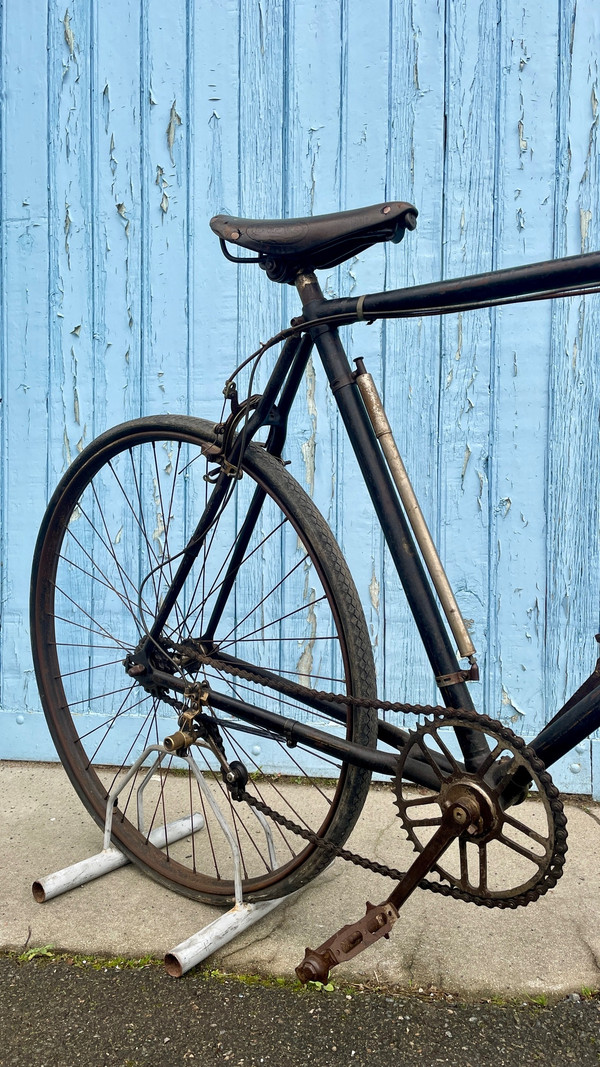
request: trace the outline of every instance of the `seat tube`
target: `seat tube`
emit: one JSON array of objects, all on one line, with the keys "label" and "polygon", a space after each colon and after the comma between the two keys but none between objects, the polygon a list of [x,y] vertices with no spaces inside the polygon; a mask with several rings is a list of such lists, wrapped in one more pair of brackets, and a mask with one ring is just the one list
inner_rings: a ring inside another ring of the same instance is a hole
[{"label": "seat tube", "polygon": [[[313,328],[311,333],[326,372],[330,385],[408,601],[435,677],[454,674],[460,669],[453,645],[440,612],[384,457],[377,440],[337,330],[324,323]],[[326,304],[315,276],[307,273],[298,276],[296,283],[303,305],[305,319],[313,319],[325,314]],[[480,731],[456,730],[467,765],[476,765],[489,749]],[[473,709],[473,703],[465,681],[442,686],[441,693],[444,703],[449,707]]]}]

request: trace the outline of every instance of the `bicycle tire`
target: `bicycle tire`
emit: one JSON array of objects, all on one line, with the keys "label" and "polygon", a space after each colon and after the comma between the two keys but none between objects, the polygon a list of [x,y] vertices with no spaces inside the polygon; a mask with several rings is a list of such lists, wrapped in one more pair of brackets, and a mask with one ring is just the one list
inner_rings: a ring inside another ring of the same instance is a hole
[{"label": "bicycle tire", "polygon": [[[192,417],[158,416],[131,421],[109,430],[89,445],[65,473],[50,502],[36,543],[31,590],[31,629],[34,664],[42,705],[58,754],[84,806],[100,826],[104,826],[108,791],[145,747],[177,729],[177,711],[126,674],[123,662],[147,631],[194,523],[199,502],[209,494],[208,473],[215,441],[212,423]],[[165,630],[164,659],[180,657],[172,650],[206,626],[256,487],[264,498],[252,540],[234,570],[235,580],[215,638],[217,649],[243,647],[244,659],[310,685],[370,698],[376,693],[373,659],[365,619],[352,578],[335,539],[313,502],[278,460],[253,443],[246,450],[242,475],[208,536]],[[188,769],[177,770],[177,757],[170,758],[145,789],[154,788],[150,823],[139,831],[133,813],[135,791],[146,764],[119,798],[112,829],[113,842],[152,878],[187,896],[213,904],[234,899],[233,872],[224,839]],[[338,846],[343,844],[355,824],[369,789],[370,773],[334,760],[316,767],[313,754],[210,711],[229,760],[242,760],[250,774],[247,790]],[[210,754],[201,749],[205,777],[231,825],[243,855],[244,899],[259,900],[288,894],[314,878],[330,861],[326,852],[275,825],[272,831],[278,859],[273,866],[258,819],[248,804],[233,804]],[[190,682],[201,679],[290,717],[313,718],[319,714],[260,686],[195,666]],[[193,810],[204,817],[205,828],[163,850],[150,844],[149,831]],[[376,743],[376,713],[358,707],[349,713],[341,735],[372,748]]]}]

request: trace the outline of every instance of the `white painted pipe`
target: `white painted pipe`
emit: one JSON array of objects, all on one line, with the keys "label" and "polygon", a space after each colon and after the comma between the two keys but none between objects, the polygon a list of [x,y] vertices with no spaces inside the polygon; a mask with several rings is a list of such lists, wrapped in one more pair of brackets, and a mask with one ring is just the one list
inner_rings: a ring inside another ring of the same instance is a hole
[{"label": "white painted pipe", "polygon": [[254,904],[250,903],[237,904],[231,909],[198,932],[181,943],[165,955],[165,966],[168,974],[174,977],[180,977],[193,967],[214,953],[275,908],[297,895],[294,893],[287,896]]},{"label": "white painted pipe", "polygon": [[[44,902],[97,878],[130,862],[128,858],[115,847],[110,847],[97,854],[34,882],[32,886],[33,896],[37,902]],[[164,826],[158,827],[149,834],[150,843],[158,848],[163,848],[167,840],[172,844],[202,829],[204,825],[204,818],[198,813],[194,813],[191,818],[187,816]]]}]

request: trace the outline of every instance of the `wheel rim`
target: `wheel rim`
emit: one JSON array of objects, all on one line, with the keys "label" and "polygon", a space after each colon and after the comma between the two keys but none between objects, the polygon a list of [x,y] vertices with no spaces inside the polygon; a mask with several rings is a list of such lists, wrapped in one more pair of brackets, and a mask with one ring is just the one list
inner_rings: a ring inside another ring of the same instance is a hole
[{"label": "wheel rim", "polygon": [[[176,728],[177,712],[127,677],[122,662],[142,638],[176,568],[177,557],[210,490],[205,478],[209,465],[196,434],[151,431],[129,440],[127,448],[114,441],[81,463],[56,498],[39,555],[34,614],[36,667],[46,713],[58,751],[79,793],[98,821],[103,823],[107,792],[147,745],[157,743]],[[313,687],[356,692],[346,640],[328,578],[306,534],[302,539],[287,501],[281,509],[271,497],[268,481],[254,466],[252,479],[244,476],[207,540],[165,631],[164,662],[175,672],[173,646],[204,631],[227,572],[230,547],[256,484],[268,493],[254,534],[236,574],[232,593],[214,636],[220,649]],[[136,831],[135,797],[148,762],[121,795],[112,827],[120,844],[153,874],[188,895],[232,896],[232,870],[228,846],[189,770],[177,757],[168,756],[146,787],[144,834]],[[342,843],[352,822],[341,799],[364,780],[364,773],[312,755],[213,712],[229,760],[242,760],[250,774],[249,792],[293,821]],[[266,840],[252,810],[232,803],[210,753],[195,750],[196,759],[234,832],[241,853],[246,892],[270,891],[308,861],[315,849],[287,830],[272,827],[278,862],[272,870]],[[319,715],[293,701],[217,670],[193,670],[190,682],[206,677],[212,687],[324,727]],[[191,813],[202,814],[205,829],[161,851],[147,842],[148,833]],[[340,734],[350,736],[349,725]]]}]

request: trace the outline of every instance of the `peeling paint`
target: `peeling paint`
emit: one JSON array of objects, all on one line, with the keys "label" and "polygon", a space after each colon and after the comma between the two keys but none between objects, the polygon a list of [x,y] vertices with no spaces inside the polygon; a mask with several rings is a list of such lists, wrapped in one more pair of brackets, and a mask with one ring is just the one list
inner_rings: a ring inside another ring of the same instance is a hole
[{"label": "peeling paint", "polygon": [[457,317],[457,348],[454,357],[456,361],[460,361],[462,353],[463,339],[463,318],[462,313],[459,313]]},{"label": "peeling paint", "polygon": [[581,248],[582,252],[585,251],[585,247],[587,243],[589,227],[593,217],[591,210],[584,209],[580,209],[580,220],[581,242]]},{"label": "peeling paint", "polygon": [[175,138],[176,127],[182,124],[182,121],[176,110],[176,101],[174,100],[171,108],[169,121],[166,132],[167,144],[172,165],[175,165],[173,150]]},{"label": "peeling paint", "polygon": [[377,613],[379,613],[380,601],[380,584],[376,576],[374,564],[373,564],[371,580],[369,584],[369,594],[372,606]]},{"label": "peeling paint", "polygon": [[[503,684],[502,687],[502,693],[501,702],[504,707],[510,707],[516,712],[518,716],[524,717],[525,713],[512,699]],[[513,721],[517,721],[514,718]]]},{"label": "peeling paint", "polygon": [[309,438],[301,444],[301,450],[305,468],[305,476],[309,494],[314,495],[316,453],[317,411],[315,398],[316,386],[316,378],[312,356],[308,360],[306,371],[306,401],[312,429]]},{"label": "peeling paint", "polygon": [[104,119],[105,133],[108,135],[110,114],[110,99],[109,84],[106,83],[103,90],[102,99],[102,107]]},{"label": "peeling paint", "polygon": [[468,465],[472,454],[471,450],[468,444],[465,447],[463,460],[463,464],[461,474],[461,487],[465,488],[464,487],[464,482]]},{"label": "peeling paint", "polygon": [[70,270],[70,250],[69,239],[72,223],[68,202],[65,202],[64,235],[65,233],[65,250],[67,257],[67,263]]},{"label": "peeling paint", "polygon": [[155,183],[162,192],[160,207],[164,214],[167,213],[169,205],[169,198],[165,191],[168,187],[168,184],[164,176],[164,169],[159,165],[157,165]]},{"label": "peeling paint", "polygon": [[310,173],[309,196],[311,214],[314,210],[316,185],[316,167],[321,145],[320,139],[313,136],[323,127],[310,127],[308,133],[308,139],[307,158],[310,163]]},{"label": "peeling paint", "polygon": [[479,490],[477,498],[477,503],[480,513],[483,509],[482,501],[483,493],[485,483],[485,479],[484,475],[481,471],[477,470],[477,475],[479,483]]},{"label": "peeling paint", "polygon": [[152,539],[158,546],[156,553],[158,560],[163,558],[164,547],[162,538],[165,534],[165,528],[161,502],[160,486],[156,478],[153,478],[154,500],[156,519],[156,526],[152,535]]},{"label": "peeling paint", "polygon": [[314,603],[316,595],[315,591],[312,587],[310,590],[310,601],[308,605],[307,620],[310,630],[311,635],[309,639],[305,641],[303,649],[297,663],[298,683],[309,687],[312,683],[311,681],[313,669],[313,653],[317,631],[317,619],[314,607]]},{"label": "peeling paint", "polygon": [[[125,203],[117,203],[116,208],[118,213],[125,221],[125,233],[126,237],[129,237],[130,231],[130,221],[127,217]],[[131,314],[130,316],[130,326],[131,324]]]},{"label": "peeling paint", "polygon": [[75,58],[75,38],[71,26],[71,21],[69,11],[67,8],[63,22],[65,40],[69,49],[70,57]]},{"label": "peeling paint", "polygon": [[114,178],[116,173],[118,162],[114,154],[115,148],[114,134],[111,134],[110,144],[109,151],[109,161],[112,173]]},{"label": "peeling paint", "polygon": [[173,469],[172,456],[173,448],[168,442],[164,442],[163,449],[166,455],[166,461],[163,469],[166,475],[170,475]]},{"label": "peeling paint", "polygon": [[66,427],[65,427],[63,431],[63,451],[65,464],[65,468],[71,465],[72,458],[69,440]]}]

